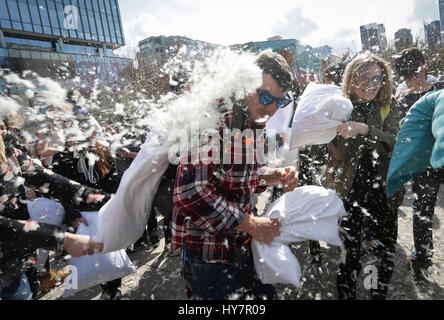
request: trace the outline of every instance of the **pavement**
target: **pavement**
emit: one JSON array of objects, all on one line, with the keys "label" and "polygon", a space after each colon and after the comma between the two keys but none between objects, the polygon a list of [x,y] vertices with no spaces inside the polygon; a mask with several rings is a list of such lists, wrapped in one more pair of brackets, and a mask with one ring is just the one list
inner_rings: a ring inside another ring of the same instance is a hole
[{"label": "pavement", "polygon": [[[440,222],[444,217],[444,188],[440,189],[435,212],[434,227],[434,238],[435,254],[433,258],[434,264],[430,270],[429,277],[430,281],[416,284],[409,269],[407,260],[413,248],[412,223],[412,201],[413,197],[409,188],[399,213],[399,220],[398,243],[396,248],[395,269],[388,293],[388,300],[444,300],[444,227]],[[122,279],[122,292],[131,300],[186,300],[186,294],[184,282],[180,275],[181,253],[171,256],[164,248],[164,238],[157,246],[150,246],[129,254],[130,259],[137,267],[137,272]],[[330,247],[321,242],[322,260],[320,264],[311,264],[308,260],[308,243],[292,244],[292,249],[301,264],[302,274],[301,288],[296,288],[289,285],[277,285],[280,299],[285,300],[337,300],[336,289],[336,275],[340,252],[338,247]],[[100,286],[93,287],[66,298],[62,297],[65,287],[61,284],[42,297],[38,300],[99,300],[101,292]],[[362,271],[358,283],[357,298],[363,300],[368,299],[369,290],[365,289],[364,282],[367,275]],[[371,265],[375,259],[370,255],[364,255],[361,260],[364,269],[366,265]],[[67,265],[67,261],[60,261],[57,267],[63,267]],[[263,199],[259,203],[263,210],[267,201]],[[159,219],[159,226],[163,221]]]}]

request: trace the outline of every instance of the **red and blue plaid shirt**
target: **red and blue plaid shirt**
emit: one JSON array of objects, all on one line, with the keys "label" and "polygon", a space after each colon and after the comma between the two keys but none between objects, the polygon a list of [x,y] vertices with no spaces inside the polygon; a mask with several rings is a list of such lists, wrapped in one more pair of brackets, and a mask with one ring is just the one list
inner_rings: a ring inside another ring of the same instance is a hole
[{"label": "red and blue plaid shirt", "polygon": [[[232,263],[231,254],[234,246],[238,243],[248,239],[248,234],[234,230],[245,219],[245,214],[250,213],[252,196],[258,188],[259,182],[258,164],[256,150],[254,150],[254,164],[247,164],[246,157],[246,145],[256,141],[247,141],[244,137],[242,145],[242,164],[218,164],[199,161],[193,164],[189,161],[180,161],[177,170],[174,194],[174,203],[172,227],[172,247],[175,251],[186,245],[187,250],[202,251],[202,260],[212,263]],[[225,118],[225,125],[231,128],[233,112],[224,112]],[[242,129],[257,129],[252,126],[250,120],[246,119]],[[235,156],[233,147],[231,153],[232,163]]]}]

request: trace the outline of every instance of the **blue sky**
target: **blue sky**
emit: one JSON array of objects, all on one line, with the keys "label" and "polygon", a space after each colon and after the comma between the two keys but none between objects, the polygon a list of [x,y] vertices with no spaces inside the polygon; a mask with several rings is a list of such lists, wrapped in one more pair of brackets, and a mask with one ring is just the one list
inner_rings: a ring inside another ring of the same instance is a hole
[{"label": "blue sky", "polygon": [[262,41],[274,35],[279,35],[285,38],[295,38],[306,44],[314,46],[327,45],[333,46],[338,51],[344,51],[348,46],[354,51],[361,49],[359,31],[359,25],[376,22],[385,24],[388,41],[393,40],[395,31],[404,27],[411,28],[414,38],[423,36],[422,20],[429,21],[439,19],[438,0],[293,0],[276,0],[270,1],[252,0],[119,0],[125,35],[129,46],[137,46],[137,42],[149,36],[167,35],[181,35],[196,39],[224,45],[254,41]]}]

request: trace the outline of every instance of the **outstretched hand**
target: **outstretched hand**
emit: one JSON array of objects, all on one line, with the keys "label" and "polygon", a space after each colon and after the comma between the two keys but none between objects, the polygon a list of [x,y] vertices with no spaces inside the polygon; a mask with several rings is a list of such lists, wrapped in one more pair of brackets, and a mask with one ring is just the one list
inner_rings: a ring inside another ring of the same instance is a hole
[{"label": "outstretched hand", "polygon": [[83,256],[87,254],[92,255],[98,252],[103,252],[103,244],[93,241],[90,236],[73,234],[66,232],[65,235],[65,242],[64,249],[73,257],[79,257]]}]

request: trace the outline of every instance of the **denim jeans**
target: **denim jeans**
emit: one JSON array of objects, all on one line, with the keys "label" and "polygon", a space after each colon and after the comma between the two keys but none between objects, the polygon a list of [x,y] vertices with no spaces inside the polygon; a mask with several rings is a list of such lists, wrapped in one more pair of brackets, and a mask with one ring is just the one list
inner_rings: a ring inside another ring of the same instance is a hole
[{"label": "denim jeans", "polygon": [[189,276],[189,280],[191,288],[192,300],[240,300],[251,299],[260,300],[262,299],[273,300],[277,299],[277,294],[274,286],[267,284],[262,284],[255,271],[252,258],[252,254],[247,254],[245,261],[240,265],[220,263],[208,263],[202,260],[202,253],[199,251],[192,251],[184,249],[184,270]]},{"label": "denim jeans", "polygon": [[22,274],[21,278],[17,279],[12,285],[7,288],[4,288],[1,292],[1,299],[4,300],[32,300],[32,294],[27,277],[23,274]]}]

